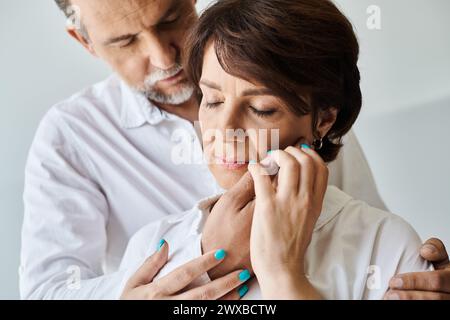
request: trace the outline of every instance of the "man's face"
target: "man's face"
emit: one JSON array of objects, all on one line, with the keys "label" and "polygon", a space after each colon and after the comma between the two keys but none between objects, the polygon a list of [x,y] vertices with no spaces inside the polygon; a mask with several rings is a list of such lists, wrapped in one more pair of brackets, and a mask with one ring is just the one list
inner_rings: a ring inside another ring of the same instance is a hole
[{"label": "man's face", "polygon": [[88,33],[90,45],[95,54],[104,60],[132,87],[146,94],[149,99],[159,103],[176,105],[186,102],[192,96],[193,87],[187,80],[180,63],[184,38],[188,29],[196,22],[198,18],[195,7],[195,0],[72,0],[72,4],[79,7],[82,21]]}]

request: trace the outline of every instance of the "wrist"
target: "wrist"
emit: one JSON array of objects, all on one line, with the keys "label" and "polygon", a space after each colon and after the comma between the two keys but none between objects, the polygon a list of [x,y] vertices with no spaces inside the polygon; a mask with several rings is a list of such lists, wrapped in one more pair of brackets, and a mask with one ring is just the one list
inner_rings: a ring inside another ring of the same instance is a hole
[{"label": "wrist", "polygon": [[281,272],[279,271],[274,274],[267,274],[260,276],[257,275],[263,298],[269,300],[309,300],[311,299],[316,300],[321,298],[317,291],[314,289],[309,280],[304,273],[296,272],[295,273],[287,271]]}]

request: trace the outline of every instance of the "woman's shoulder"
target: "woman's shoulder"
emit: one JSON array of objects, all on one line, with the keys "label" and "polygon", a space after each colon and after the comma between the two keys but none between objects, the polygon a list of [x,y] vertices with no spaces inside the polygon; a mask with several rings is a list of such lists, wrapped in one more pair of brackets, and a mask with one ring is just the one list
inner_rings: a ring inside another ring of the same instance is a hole
[{"label": "woman's shoulder", "polygon": [[372,262],[384,265],[389,264],[396,265],[397,272],[417,271],[429,268],[424,260],[420,258],[419,252],[422,241],[415,229],[405,219],[398,215],[370,206],[365,201],[356,200],[351,198],[342,209],[335,222],[341,226],[341,231],[343,235],[353,234],[364,247],[371,250]]},{"label": "woman's shoulder", "polygon": [[[398,273],[421,271],[426,270],[429,266],[419,255],[421,240],[414,228],[401,217],[392,213],[372,207],[363,201],[355,200],[338,189],[330,187],[327,192],[328,210],[331,214],[334,205],[334,214],[328,216],[327,223],[315,232],[312,244],[317,250],[312,250],[312,261],[315,267],[310,270],[321,270],[317,278],[326,277],[330,272],[338,283],[335,288],[327,288],[331,297],[337,298],[360,299],[381,299],[386,291],[391,277]],[[325,265],[323,270],[316,266]]]}]

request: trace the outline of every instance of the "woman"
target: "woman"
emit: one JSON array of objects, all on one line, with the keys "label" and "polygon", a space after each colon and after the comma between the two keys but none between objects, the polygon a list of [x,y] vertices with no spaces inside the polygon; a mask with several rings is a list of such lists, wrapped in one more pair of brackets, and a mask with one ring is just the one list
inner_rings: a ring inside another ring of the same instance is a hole
[{"label": "woman", "polygon": [[[284,299],[379,299],[383,297],[391,277],[398,272],[426,270],[428,266],[416,255],[421,242],[414,230],[400,218],[353,199],[336,188],[327,186],[328,169],[325,165],[335,159],[341,147],[341,138],[351,129],[361,109],[360,74],[357,66],[359,46],[351,24],[332,2],[325,0],[221,0],[204,12],[190,38],[186,60],[186,69],[201,96],[200,117],[205,158],[218,183],[225,189],[232,188],[249,170],[254,180],[256,197],[250,243],[251,261],[257,281],[238,289],[239,297],[248,293],[247,298]],[[205,200],[183,215],[146,226],[133,237],[123,260],[123,268],[127,268],[149,255],[148,244],[163,238],[168,240],[174,253],[158,278],[183,263],[183,253],[189,243],[201,236],[201,230],[209,218],[208,214],[220,196]],[[229,285],[236,287],[250,278],[250,271],[238,271]],[[279,149],[269,151],[262,138],[265,131],[278,134],[277,142],[269,138],[268,145],[279,144]],[[164,241],[158,246],[163,249],[156,256],[167,255],[168,247]],[[245,135],[227,134],[230,129],[254,133]],[[217,261],[225,258],[225,250],[216,252]],[[273,168],[279,169],[276,176],[271,176]]]}]

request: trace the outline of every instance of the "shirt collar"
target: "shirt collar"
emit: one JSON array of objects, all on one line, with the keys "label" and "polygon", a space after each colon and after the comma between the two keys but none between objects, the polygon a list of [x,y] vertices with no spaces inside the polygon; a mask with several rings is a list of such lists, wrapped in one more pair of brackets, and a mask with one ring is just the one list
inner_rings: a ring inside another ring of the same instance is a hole
[{"label": "shirt collar", "polygon": [[[326,193],[325,193],[322,211],[315,226],[314,231],[318,231],[342,212],[343,208],[353,199],[348,195],[336,187],[332,186],[328,186]],[[222,194],[219,194],[200,201],[194,211],[199,213],[196,220],[189,233],[192,234],[200,234],[202,231],[208,215],[213,204],[219,200]],[[182,220],[185,217],[179,217],[178,221]]]},{"label": "shirt collar", "polygon": [[128,129],[138,128],[146,123],[153,125],[157,125],[165,119],[167,118],[167,114],[161,110],[155,105],[149,101],[145,95],[131,88],[122,80],[120,80],[121,92],[122,92],[121,119],[121,124],[123,128]]}]

